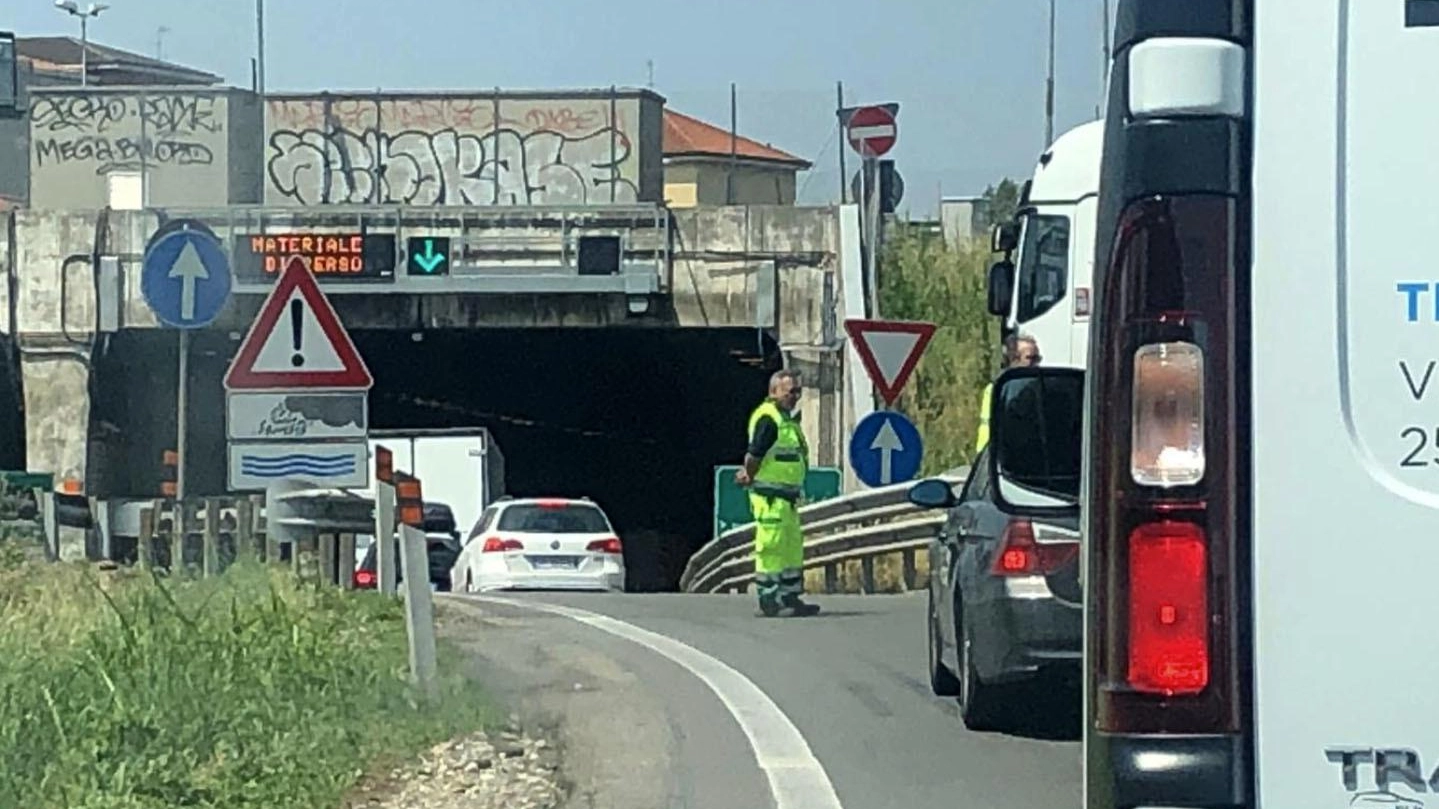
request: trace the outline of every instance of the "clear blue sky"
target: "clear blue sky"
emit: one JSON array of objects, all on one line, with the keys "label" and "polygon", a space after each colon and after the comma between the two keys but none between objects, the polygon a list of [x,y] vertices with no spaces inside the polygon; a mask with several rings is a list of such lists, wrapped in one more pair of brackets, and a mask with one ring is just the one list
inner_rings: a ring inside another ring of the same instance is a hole
[{"label": "clear blue sky", "polygon": [[[654,62],[654,85],[672,108],[728,127],[730,82],[737,83],[739,132],[812,160],[817,168],[801,177],[801,202],[824,203],[838,197],[838,141],[834,126],[835,82],[843,80],[848,103],[900,102],[900,139],[891,154],[907,186],[903,207],[915,216],[932,214],[939,195],[973,195],[1003,176],[1025,177],[1042,149],[1048,5],[1044,0],[731,0],[714,4],[636,0],[270,0],[266,6],[267,89],[276,90],[555,88],[647,84],[647,59]],[[230,84],[248,87],[255,48],[254,0],[109,0],[111,6],[90,27],[92,40],[154,56],[159,27],[163,26],[164,58],[222,74]],[[1102,0],[1059,0],[1055,133],[1093,118],[1100,93]],[[78,22],[43,0],[8,0],[0,25],[22,35],[78,35]]]}]

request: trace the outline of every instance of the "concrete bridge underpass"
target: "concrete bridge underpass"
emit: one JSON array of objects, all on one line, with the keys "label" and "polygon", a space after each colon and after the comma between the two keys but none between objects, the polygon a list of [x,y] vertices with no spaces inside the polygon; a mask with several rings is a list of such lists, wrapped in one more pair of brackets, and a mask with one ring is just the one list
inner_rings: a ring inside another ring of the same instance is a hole
[{"label": "concrete bridge underpass", "polygon": [[[545,252],[573,255],[574,233],[545,231],[539,220],[564,222],[565,216],[478,211],[488,242],[477,248],[479,226],[464,220],[453,231],[456,254],[485,254],[459,282],[472,286],[435,295],[397,278],[392,287],[322,282],[375,377],[370,403],[372,429],[488,427],[505,456],[506,490],[515,495],[585,495],[607,509],[627,545],[627,562],[637,589],[672,589],[691,551],[711,537],[714,467],[740,459],[746,415],[764,394],[766,375],[785,364],[805,373],[807,393],[802,415],[818,464],[837,465],[855,406],[850,376],[863,373],[855,363],[847,370],[837,325],[846,315],[845,279],[858,275],[858,242],[848,208],[735,208],[662,211],[664,243],[649,267],[653,284],[635,283],[644,263],[619,268],[613,288]],[[155,212],[28,212],[15,212],[1,263],[11,283],[0,287],[14,348],[0,366],[0,429],[24,438],[22,453],[7,439],[0,468],[28,468],[78,482],[87,498],[111,503],[160,497],[165,451],[175,449],[178,341],[174,332],[157,328],[139,295],[139,255],[160,219]],[[267,289],[263,282],[241,286],[222,320],[191,339],[186,464],[187,495],[226,495],[223,374]],[[335,212],[266,211],[265,232],[334,232]],[[229,211],[207,221],[224,242],[239,245],[258,213]],[[643,253],[642,234],[623,233],[624,255]],[[360,229],[383,233],[390,210],[376,212]],[[399,244],[414,223],[392,223]],[[67,553],[84,554],[84,536]],[[564,292],[568,281],[588,290]]]}]

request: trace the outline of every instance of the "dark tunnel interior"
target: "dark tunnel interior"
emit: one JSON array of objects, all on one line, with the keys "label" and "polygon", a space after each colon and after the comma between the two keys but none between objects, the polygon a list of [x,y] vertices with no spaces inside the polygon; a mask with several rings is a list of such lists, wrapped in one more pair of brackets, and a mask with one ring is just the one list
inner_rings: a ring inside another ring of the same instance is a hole
[{"label": "dark tunnel interior", "polygon": [[18,353],[12,339],[0,334],[0,470],[26,470],[26,448],[24,426],[24,405],[22,379]]},{"label": "dark tunnel interior", "polygon": [[[376,381],[369,397],[372,430],[487,427],[505,456],[506,488],[509,495],[589,496],[607,511],[625,543],[631,590],[674,590],[686,560],[712,534],[714,466],[742,458],[746,417],[764,394],[767,374],[779,364],[778,348],[754,329],[498,329],[351,332]],[[103,462],[92,453],[91,487],[112,496],[155,496],[163,475],[162,450],[174,447],[177,343],[173,332],[141,331],[116,334],[97,369],[93,434],[110,434]],[[224,372],[238,344],[224,333],[201,333],[192,342],[186,461],[188,494],[225,494]]]}]

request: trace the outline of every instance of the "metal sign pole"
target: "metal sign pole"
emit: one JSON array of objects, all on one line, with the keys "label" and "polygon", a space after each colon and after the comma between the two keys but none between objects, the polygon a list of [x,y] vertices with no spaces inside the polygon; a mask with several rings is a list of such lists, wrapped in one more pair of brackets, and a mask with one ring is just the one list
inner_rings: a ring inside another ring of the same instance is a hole
[{"label": "metal sign pole", "polygon": [[187,405],[188,393],[188,357],[190,346],[190,329],[179,329],[179,349],[177,391],[177,434],[176,447],[177,453],[175,494],[177,502],[183,502],[186,494],[186,455],[188,411]]},{"label": "metal sign pole", "polygon": [[865,182],[867,196],[865,200],[867,207],[869,224],[868,255],[868,283],[870,302],[870,317],[877,320],[880,316],[877,251],[880,228],[880,182],[877,159],[869,156],[865,159],[864,170]]}]

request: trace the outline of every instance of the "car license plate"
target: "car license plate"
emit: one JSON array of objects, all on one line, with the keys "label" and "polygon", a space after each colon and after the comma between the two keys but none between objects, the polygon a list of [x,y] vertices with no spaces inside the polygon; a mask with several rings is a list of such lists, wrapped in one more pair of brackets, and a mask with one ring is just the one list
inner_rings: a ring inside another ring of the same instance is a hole
[{"label": "car license plate", "polygon": [[576,558],[569,556],[564,556],[542,557],[530,557],[531,564],[537,569],[574,569],[576,562]]}]

